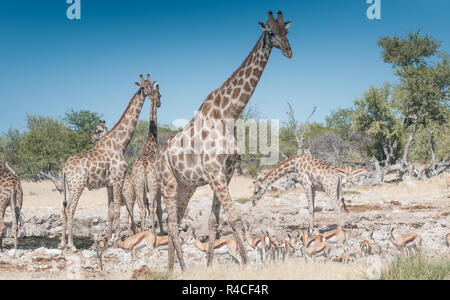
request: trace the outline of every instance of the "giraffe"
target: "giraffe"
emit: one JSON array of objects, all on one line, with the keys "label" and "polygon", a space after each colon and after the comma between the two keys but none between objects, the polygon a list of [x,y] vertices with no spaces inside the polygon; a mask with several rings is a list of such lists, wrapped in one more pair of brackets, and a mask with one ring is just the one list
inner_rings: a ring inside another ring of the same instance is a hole
[{"label": "giraffe", "polygon": [[6,165],[0,160],[0,251],[3,251],[3,235],[5,227],[4,220],[5,213],[8,206],[10,206],[12,211],[13,219],[13,226],[12,230],[14,239],[14,248],[17,249],[18,247],[18,229],[20,221],[20,212],[22,207],[23,201],[23,192],[20,179],[15,173],[8,169]]},{"label": "giraffe", "polygon": [[90,138],[89,142],[94,144],[98,143],[98,142],[103,136],[107,134],[109,130],[108,129],[106,126],[106,121],[99,121]]},{"label": "giraffe", "polygon": [[[161,195],[157,178],[156,166],[156,162],[159,156],[159,150],[157,140],[157,110],[161,105],[161,95],[159,89],[159,84],[155,82],[156,88],[151,100],[150,123],[148,138],[141,155],[134,163],[132,169],[132,181],[135,193],[136,200],[139,206],[141,221],[141,232],[143,232],[145,223],[146,213],[146,209],[149,210],[150,218],[152,225],[152,231],[155,231],[154,224],[154,204],[156,201],[157,207],[157,214],[160,227],[160,233],[163,234],[162,214],[161,203]],[[150,201],[150,209],[148,206],[148,201]],[[145,197],[148,192],[149,198]]]},{"label": "giraffe", "polygon": [[[284,22],[282,13],[278,11],[278,20],[274,18],[273,13],[269,11],[269,19],[267,23],[258,22],[263,32],[253,49],[243,63],[222,86],[214,91],[209,95],[195,115],[193,120],[181,131],[169,140],[162,149],[158,165],[162,195],[168,211],[168,233],[170,237],[169,250],[168,269],[173,271],[175,250],[181,268],[184,272],[186,268],[178,237],[179,233],[179,225],[185,214],[190,199],[197,188],[209,184],[214,193],[212,208],[209,220],[209,235],[208,266],[212,264],[216,234],[221,206],[223,206],[238,243],[242,263],[246,265],[248,261],[243,241],[242,222],[233,205],[228,186],[234,171],[234,166],[238,157],[237,144],[233,134],[228,129],[228,134],[222,129],[229,128],[230,122],[238,119],[251,97],[261,77],[270,56],[273,47],[280,49],[287,58],[292,58],[292,50],[286,35],[292,22]],[[226,152],[222,149],[232,144]]]},{"label": "giraffe", "polygon": [[149,74],[146,81],[140,74],[141,83],[136,83],[139,89],[132,98],[122,116],[118,122],[108,133],[104,135],[92,149],[84,153],[75,155],[68,158],[62,169],[63,187],[64,200],[62,212],[63,226],[60,248],[66,248],[66,231],[68,231],[68,245],[72,250],[76,249],[73,242],[73,236],[72,232],[73,224],[73,217],[80,197],[83,191],[86,187],[90,190],[106,187],[108,195],[108,240],[110,243],[113,226],[114,232],[118,232],[120,217],[120,206],[122,190],[126,171],[128,166],[124,158],[124,153],[130,141],[135,129],[145,98],[152,95],[154,91]]},{"label": "giraffe", "polygon": [[[120,205],[126,207],[128,211],[128,235],[136,234],[136,232],[133,215],[134,215],[134,206],[137,198],[141,214],[141,220],[145,220],[145,210],[148,206],[145,200],[144,192],[147,188],[147,182],[143,182],[141,182],[141,197],[136,197],[135,179],[138,180],[142,178],[143,181],[146,175],[144,168],[140,177],[133,177],[136,175],[126,175],[123,185],[121,201]],[[104,136],[108,133],[105,121],[100,121],[91,136],[90,143],[96,143]],[[161,106],[159,88],[156,81],[154,84],[157,85],[156,92],[152,98],[152,102],[150,116],[156,113],[156,107]],[[149,141],[152,140],[151,145],[153,145],[156,138],[152,134],[151,138],[149,137],[143,153],[149,152]],[[142,166],[142,154],[133,165],[134,170],[136,165]],[[143,222],[140,230],[143,232]],[[147,163],[149,155],[145,158]],[[156,118],[154,118],[154,124],[156,124]],[[153,130],[153,126],[150,126],[150,130]],[[154,153],[154,149],[151,149],[152,153]]]},{"label": "giraffe", "polygon": [[276,181],[286,175],[292,173],[297,173],[297,179],[302,186],[306,194],[308,202],[310,219],[309,225],[311,229],[314,228],[314,215],[315,197],[316,191],[324,191],[331,200],[335,201],[336,209],[338,216],[339,229],[342,227],[341,210],[343,203],[345,209],[345,203],[343,198],[341,198],[342,189],[342,185],[351,177],[367,171],[363,169],[352,170],[351,168],[347,169],[340,169],[323,163],[308,154],[301,154],[292,157],[282,162],[271,170],[261,179],[254,180],[254,185],[253,206],[256,206],[257,202],[265,193],[270,186]]}]

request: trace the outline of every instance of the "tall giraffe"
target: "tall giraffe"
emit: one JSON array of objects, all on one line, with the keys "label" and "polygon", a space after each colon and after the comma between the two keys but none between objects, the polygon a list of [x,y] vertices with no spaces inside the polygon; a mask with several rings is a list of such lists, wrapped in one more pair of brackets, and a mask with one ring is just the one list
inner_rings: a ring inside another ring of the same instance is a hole
[{"label": "tall giraffe", "polygon": [[[238,119],[251,97],[261,77],[270,56],[273,47],[279,48],[287,58],[292,58],[292,52],[289,42],[286,36],[291,22],[284,22],[282,13],[278,12],[278,20],[274,19],[273,13],[269,11],[269,19],[267,23],[259,23],[263,32],[253,49],[243,63],[221,87],[210,94],[204,102],[192,121],[180,132],[166,143],[161,152],[161,156],[158,162],[161,179],[161,189],[168,212],[168,232],[170,237],[168,267],[171,271],[174,266],[174,257],[175,249],[182,270],[186,269],[178,238],[179,234],[178,227],[184,215],[190,199],[198,187],[209,184],[214,193],[214,197],[209,222],[209,241],[208,266],[212,261],[216,234],[219,218],[220,207],[223,205],[228,217],[228,222],[232,228],[238,242],[243,263],[247,264],[248,259],[243,241],[242,222],[232,203],[228,185],[233,174],[235,163],[238,157],[237,144],[233,134],[225,133],[223,129],[228,127],[229,121]],[[220,147],[224,148],[231,143],[233,148],[222,155]]]},{"label": "tall giraffe", "polygon": [[331,200],[335,201],[336,209],[338,216],[339,227],[342,227],[341,212],[342,204],[346,205],[341,197],[342,191],[342,186],[346,181],[349,178],[365,171],[364,169],[353,170],[351,169],[340,169],[323,163],[311,156],[306,154],[301,154],[292,157],[282,162],[271,170],[260,180],[256,180],[254,183],[255,186],[253,200],[253,206],[257,205],[257,200],[259,200],[273,183],[284,176],[291,173],[296,173],[298,180],[304,189],[308,202],[310,218],[310,229],[314,228],[314,217],[315,195],[316,191],[324,191]]},{"label": "tall giraffe", "polygon": [[146,81],[140,74],[141,83],[136,83],[139,89],[133,96],[121,118],[111,130],[99,140],[99,142],[89,151],[69,157],[62,169],[64,202],[62,211],[63,229],[60,248],[66,248],[66,231],[68,231],[68,245],[71,249],[75,249],[72,232],[73,224],[73,217],[80,197],[83,191],[86,187],[90,190],[106,187],[108,194],[108,220],[109,224],[108,233],[108,239],[111,239],[112,230],[117,233],[120,221],[120,206],[122,190],[125,176],[127,168],[127,164],[124,158],[124,153],[130,141],[135,129],[144,101],[147,96],[152,96],[154,91],[149,74]]},{"label": "tall giraffe", "polygon": [[13,226],[12,230],[14,239],[14,248],[17,249],[18,247],[18,229],[20,218],[20,212],[22,207],[23,201],[23,192],[21,184],[20,178],[10,170],[7,167],[0,159],[0,250],[3,251],[3,235],[5,227],[4,220],[5,213],[8,206],[12,207],[11,208],[13,219]]},{"label": "tall giraffe", "polygon": [[[157,140],[157,110],[161,105],[161,96],[158,83],[156,83],[156,88],[151,100],[150,122],[148,138],[141,155],[133,164],[131,176],[134,188],[136,200],[139,206],[141,221],[141,232],[143,232],[145,223],[146,213],[146,209],[149,209],[150,218],[152,225],[152,229],[154,232],[154,203],[157,202],[157,214],[160,227],[160,232],[163,233],[161,201],[161,195],[157,178],[156,162],[159,157],[159,150]],[[148,206],[148,201],[150,201],[150,209]],[[148,191],[148,199],[146,196]]]}]

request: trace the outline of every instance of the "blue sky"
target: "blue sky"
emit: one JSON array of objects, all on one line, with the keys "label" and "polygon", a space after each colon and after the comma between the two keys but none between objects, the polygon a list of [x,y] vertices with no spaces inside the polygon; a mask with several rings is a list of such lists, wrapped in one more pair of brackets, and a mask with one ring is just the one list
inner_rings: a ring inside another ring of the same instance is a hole
[{"label": "blue sky", "polygon": [[[209,93],[221,85],[243,61],[261,34],[257,21],[267,21],[267,12],[282,10],[286,19],[293,22],[288,37],[294,52],[293,59],[286,59],[279,50],[274,51],[250,104],[257,109],[263,118],[286,120],[287,101],[293,104],[298,119],[304,119],[316,104],[319,108],[313,120],[320,122],[334,109],[348,107],[371,86],[394,80],[390,66],[382,61],[376,42],[382,36],[400,34],[418,29],[443,41],[441,50],[450,51],[450,0],[381,0],[382,20],[369,20],[366,16],[367,0],[288,0],[274,1],[264,0],[194,1],[166,0],[162,1],[142,0],[131,1],[81,0],[81,20],[68,20],[66,16],[67,0],[2,0],[0,6],[0,134],[10,127],[24,130],[26,114],[40,114],[61,118],[66,111],[86,109],[102,113],[110,128],[120,117],[136,89],[134,83],[140,73],[148,73],[161,84],[162,105],[158,112],[159,123],[169,124],[178,119],[190,119]],[[141,119],[149,119],[149,106],[147,102],[141,115]]]}]

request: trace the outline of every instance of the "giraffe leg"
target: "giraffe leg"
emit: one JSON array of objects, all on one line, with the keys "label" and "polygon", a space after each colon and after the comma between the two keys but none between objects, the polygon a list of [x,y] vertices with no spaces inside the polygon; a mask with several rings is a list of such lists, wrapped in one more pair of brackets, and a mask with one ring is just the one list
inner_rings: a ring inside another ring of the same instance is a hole
[{"label": "giraffe leg", "polygon": [[155,203],[158,191],[158,184],[157,184],[155,176],[146,175],[148,176],[146,176],[148,191],[148,196],[147,198],[149,202],[149,214],[151,223],[152,231],[155,232],[154,216],[155,214]]},{"label": "giraffe leg", "polygon": [[144,232],[145,225],[146,211],[146,204],[145,193],[146,193],[145,189],[145,185],[143,181],[146,178],[140,178],[139,176],[139,180],[135,180],[135,188],[136,202],[138,203],[141,222],[140,227],[140,232]]},{"label": "giraffe leg", "polygon": [[239,246],[240,256],[241,254],[241,260],[244,265],[247,265],[248,261],[247,254],[245,250],[244,239],[244,234],[242,230],[242,222],[240,217],[233,206],[232,199],[229,193],[226,177],[218,175],[220,176],[215,176],[215,178],[211,185],[214,193],[218,198],[226,213],[228,218],[228,222],[233,230],[234,233]]},{"label": "giraffe leg", "polygon": [[130,235],[135,234],[136,234],[136,226],[134,222],[134,216],[133,212],[134,208],[134,203],[132,203],[127,201],[126,203],[128,212],[128,231]]},{"label": "giraffe leg", "polygon": [[331,200],[335,203],[335,208],[337,215],[337,220],[338,228],[341,229],[342,227],[342,213],[341,213],[343,201],[340,196],[341,194],[341,185],[339,181],[336,185],[329,186],[331,187],[326,192]]},{"label": "giraffe leg", "polygon": [[219,223],[219,217],[221,205],[217,196],[215,195],[214,194],[212,209],[209,220],[209,248],[207,254],[207,266],[210,267],[213,261],[214,251],[214,246],[218,227]]},{"label": "giraffe leg", "polygon": [[120,228],[120,203],[122,192],[124,179],[124,175],[119,181],[119,179],[115,180],[113,185],[114,205],[114,213],[113,228],[113,232],[118,235]]},{"label": "giraffe leg", "polygon": [[107,187],[108,203],[108,232],[107,237],[108,245],[110,245],[112,236],[113,220],[114,215],[113,206],[113,190],[111,187]]},{"label": "giraffe leg", "polygon": [[73,196],[72,198],[71,194],[73,193],[70,193],[68,206],[66,210],[67,216],[67,220],[68,240],[68,247],[75,252],[76,248],[74,245],[73,238],[73,220],[77,205],[82,192],[82,189],[81,189],[77,191],[74,191]]},{"label": "giraffe leg", "polygon": [[314,227],[314,192],[312,186],[312,184],[306,184],[305,183],[304,188],[308,202],[309,212],[310,220],[309,224],[309,228],[311,228],[311,231]]},{"label": "giraffe leg", "polygon": [[17,195],[17,191],[14,191],[14,196],[11,197],[11,209],[13,221],[12,232],[13,232],[14,244],[14,248],[17,249],[18,249],[18,219],[20,216],[20,211],[18,216],[17,214],[17,209],[16,205]]},{"label": "giraffe leg", "polygon": [[163,225],[162,215],[161,198],[161,193],[159,189],[158,190],[155,201],[156,201],[156,210],[158,221],[160,228],[160,234],[162,235],[164,234]]},{"label": "giraffe leg", "polygon": [[[6,209],[4,206],[5,206],[4,201],[1,201],[0,204],[1,205],[0,208],[0,251],[3,252],[3,238],[5,226],[4,223],[4,217]],[[4,199],[0,199],[1,200],[6,200]]]},{"label": "giraffe leg", "polygon": [[16,220],[16,228],[14,229],[15,239],[15,247],[17,250],[18,244],[19,226],[17,225],[21,225],[23,226],[21,219],[21,212],[23,201],[23,192],[21,187],[19,186],[16,191],[16,195],[15,208],[14,216],[15,216],[14,220]]}]

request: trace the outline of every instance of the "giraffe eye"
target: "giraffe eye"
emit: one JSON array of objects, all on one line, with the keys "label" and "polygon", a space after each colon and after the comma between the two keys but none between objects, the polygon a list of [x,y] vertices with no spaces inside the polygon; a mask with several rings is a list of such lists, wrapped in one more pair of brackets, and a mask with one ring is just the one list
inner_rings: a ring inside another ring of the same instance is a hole
[{"label": "giraffe eye", "polygon": [[269,34],[272,38],[274,35],[274,33],[273,32],[269,32]]}]

